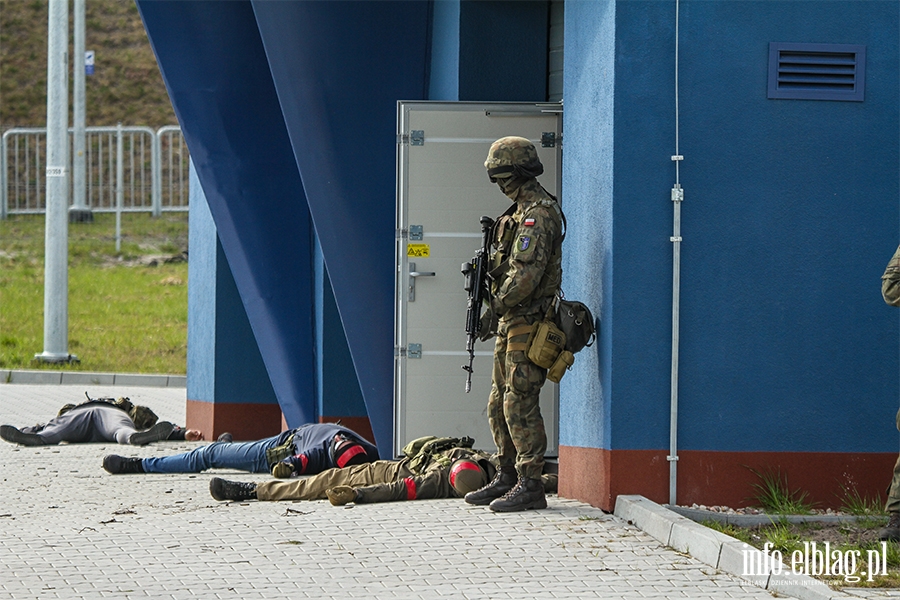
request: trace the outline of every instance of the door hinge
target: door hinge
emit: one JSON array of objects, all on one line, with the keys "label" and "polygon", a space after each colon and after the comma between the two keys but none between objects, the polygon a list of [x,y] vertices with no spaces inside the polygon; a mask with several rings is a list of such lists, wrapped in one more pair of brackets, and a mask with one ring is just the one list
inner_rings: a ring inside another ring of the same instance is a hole
[{"label": "door hinge", "polygon": [[423,146],[425,141],[424,130],[413,130],[408,134],[399,134],[398,136],[397,143],[402,145]]},{"label": "door hinge", "polygon": [[421,241],[423,238],[423,225],[410,225],[408,229],[407,228],[395,229],[395,239],[408,239],[414,241]]},{"label": "door hinge", "polygon": [[422,355],[422,344],[418,343],[411,343],[408,345],[407,354],[408,358],[413,359],[420,359]]},{"label": "door hinge", "polygon": [[399,346],[394,347],[394,357],[407,357],[413,359],[420,359],[422,355],[422,345],[417,343],[410,343],[407,347]]},{"label": "door hinge", "polygon": [[561,148],[562,144],[562,133],[557,134],[556,132],[542,132],[541,137],[541,146],[545,148],[552,148],[557,146],[557,143]]}]

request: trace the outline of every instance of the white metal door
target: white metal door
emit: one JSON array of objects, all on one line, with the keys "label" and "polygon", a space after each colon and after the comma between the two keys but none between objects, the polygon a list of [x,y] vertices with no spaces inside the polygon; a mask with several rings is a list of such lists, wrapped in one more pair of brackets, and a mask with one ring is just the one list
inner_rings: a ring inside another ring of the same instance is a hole
[{"label": "white metal door", "polygon": [[[559,196],[561,164],[560,146],[562,121],[561,104],[404,102],[398,104],[397,246],[395,302],[395,455],[410,440],[425,435],[474,437],[476,447],[490,451],[495,449],[486,417],[494,341],[477,342],[471,393],[465,394],[466,373],[461,367],[469,362],[465,347],[466,294],[463,288],[462,263],[471,259],[482,243],[480,217],[497,217],[509,207],[509,201],[488,178],[483,164],[492,141],[508,135],[527,137],[535,144],[546,172],[538,179],[550,193]],[[548,435],[548,456],[558,455],[558,388],[548,381],[542,390],[541,409]]]}]

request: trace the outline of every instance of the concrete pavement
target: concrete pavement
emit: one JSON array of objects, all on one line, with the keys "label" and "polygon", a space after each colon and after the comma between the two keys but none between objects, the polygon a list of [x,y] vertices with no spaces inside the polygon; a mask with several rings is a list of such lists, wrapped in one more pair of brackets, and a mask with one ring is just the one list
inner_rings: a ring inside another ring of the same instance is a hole
[{"label": "concrete pavement", "polygon": [[[621,518],[576,501],[550,496],[548,510],[499,515],[456,499],[336,507],[326,501],[221,503],[210,498],[207,484],[212,476],[261,482],[266,476],[223,470],[198,474],[108,475],[101,467],[102,456],[112,453],[143,457],[185,451],[196,443],[167,442],[141,447],[96,444],[26,447],[0,442],[0,569],[0,600],[34,598],[395,598],[573,598],[691,598],[695,599],[772,598],[774,593],[726,571],[727,565],[693,556],[724,540],[690,530],[690,521],[639,497],[622,498]],[[172,386],[140,387],[85,385],[0,384],[0,423],[22,426],[48,420],[64,403],[81,401],[86,390],[93,396],[129,396],[134,402],[150,406],[162,419],[181,424],[185,418],[185,388]],[[812,587],[802,584],[777,587],[780,597],[823,598]]]}]

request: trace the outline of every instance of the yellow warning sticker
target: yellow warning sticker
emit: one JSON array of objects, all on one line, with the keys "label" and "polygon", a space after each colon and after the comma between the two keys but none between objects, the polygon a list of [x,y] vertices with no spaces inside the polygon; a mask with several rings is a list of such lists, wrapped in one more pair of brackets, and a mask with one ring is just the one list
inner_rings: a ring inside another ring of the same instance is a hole
[{"label": "yellow warning sticker", "polygon": [[407,257],[416,257],[421,258],[430,256],[430,248],[428,244],[415,244],[411,243],[407,245]]}]

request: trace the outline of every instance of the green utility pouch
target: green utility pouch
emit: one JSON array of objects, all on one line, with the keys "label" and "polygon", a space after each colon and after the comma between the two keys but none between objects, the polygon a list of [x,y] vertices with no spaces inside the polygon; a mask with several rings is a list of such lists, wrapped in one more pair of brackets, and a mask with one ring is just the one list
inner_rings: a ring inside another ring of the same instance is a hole
[{"label": "green utility pouch", "polygon": [[573,353],[567,350],[563,350],[559,355],[552,365],[548,370],[547,379],[558,384],[566,372],[574,363],[574,357]]},{"label": "green utility pouch", "polygon": [[292,434],[284,444],[266,450],[266,457],[270,471],[275,464],[292,455],[293,454],[294,446],[293,441],[294,437]]},{"label": "green utility pouch", "polygon": [[552,367],[566,346],[566,336],[551,320],[542,320],[534,324],[527,343],[527,356],[533,363],[542,368],[548,369]]},{"label": "green utility pouch", "polygon": [[410,459],[408,466],[413,473],[420,474],[434,460],[445,462],[444,466],[450,466],[446,457],[441,457],[440,453],[453,448],[471,448],[474,443],[474,439],[467,437],[460,438],[450,437],[439,438],[432,436],[424,436],[408,443],[403,449],[403,454]]}]

